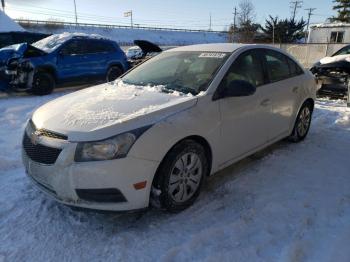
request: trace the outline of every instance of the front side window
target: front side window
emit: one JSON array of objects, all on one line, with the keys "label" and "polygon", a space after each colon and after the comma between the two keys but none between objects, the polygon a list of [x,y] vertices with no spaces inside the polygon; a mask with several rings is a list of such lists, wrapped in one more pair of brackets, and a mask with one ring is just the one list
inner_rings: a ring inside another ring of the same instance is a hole
[{"label": "front side window", "polygon": [[76,40],[72,40],[63,46],[61,50],[61,53],[65,55],[80,55],[86,53],[85,43],[82,41]]},{"label": "front side window", "polygon": [[259,56],[257,52],[253,51],[249,51],[242,54],[235,60],[230,68],[226,74],[220,85],[220,88],[225,88],[225,86],[229,86],[230,83],[235,80],[241,80],[246,81],[257,87],[264,84],[264,76],[262,64]]},{"label": "front side window", "polygon": [[161,86],[168,90],[172,90],[195,95],[202,91],[206,91],[215,75],[230,55],[230,53],[218,52],[175,51],[173,52],[164,52],[149,60],[132,70],[121,79],[127,84],[142,86]]},{"label": "front side window", "polygon": [[286,79],[290,77],[290,70],[288,62],[288,58],[284,55],[278,52],[271,50],[266,50],[265,52],[265,56],[266,64],[270,82],[275,82],[280,81]]}]

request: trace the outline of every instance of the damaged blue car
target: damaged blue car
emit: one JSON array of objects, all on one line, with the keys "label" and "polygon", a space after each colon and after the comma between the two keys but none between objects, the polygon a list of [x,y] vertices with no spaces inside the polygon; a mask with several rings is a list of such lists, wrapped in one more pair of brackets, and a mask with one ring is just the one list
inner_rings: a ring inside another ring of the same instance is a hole
[{"label": "damaged blue car", "polygon": [[2,68],[7,76],[11,88],[21,91],[28,91],[37,95],[45,95],[51,93],[55,87],[85,84],[92,84],[113,81],[130,68],[126,56],[116,42],[97,35],[90,35],[78,33],[64,33],[50,36],[30,45],[26,43],[15,45],[0,49],[0,69]]}]

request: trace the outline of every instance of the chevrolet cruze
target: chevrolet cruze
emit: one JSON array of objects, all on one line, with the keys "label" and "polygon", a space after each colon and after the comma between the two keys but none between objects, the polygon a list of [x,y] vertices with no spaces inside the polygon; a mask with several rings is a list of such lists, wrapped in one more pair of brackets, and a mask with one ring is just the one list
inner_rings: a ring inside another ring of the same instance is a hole
[{"label": "chevrolet cruze", "polygon": [[295,142],[303,140],[308,133],[314,107],[316,84],[314,77],[300,66],[292,57],[278,49],[261,45],[208,44],[182,47],[166,51],[148,60],[113,82],[93,87],[63,96],[48,103],[36,110],[27,125],[23,138],[23,160],[27,174],[37,186],[60,202],[73,206],[104,210],[126,211],[147,208],[150,204],[169,211],[179,211],[191,205],[198,196],[205,178],[251,154],[285,138]]}]

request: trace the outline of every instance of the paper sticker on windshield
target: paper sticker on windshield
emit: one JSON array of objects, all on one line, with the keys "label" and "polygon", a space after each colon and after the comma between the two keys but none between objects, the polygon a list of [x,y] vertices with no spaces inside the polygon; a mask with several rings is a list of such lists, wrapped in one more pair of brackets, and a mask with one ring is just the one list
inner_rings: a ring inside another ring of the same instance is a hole
[{"label": "paper sticker on windshield", "polygon": [[221,59],[225,57],[227,55],[224,53],[201,53],[199,56],[199,58],[214,58]]}]

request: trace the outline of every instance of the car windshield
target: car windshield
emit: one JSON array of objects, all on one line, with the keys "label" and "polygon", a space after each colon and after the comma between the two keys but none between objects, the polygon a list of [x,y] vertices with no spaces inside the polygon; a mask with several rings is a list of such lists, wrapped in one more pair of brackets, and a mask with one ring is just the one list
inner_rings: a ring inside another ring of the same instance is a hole
[{"label": "car windshield", "polygon": [[54,50],[66,41],[67,41],[67,38],[65,37],[61,37],[61,35],[53,35],[48,37],[34,43],[31,45],[46,52],[50,52]]},{"label": "car windshield", "polygon": [[203,52],[181,51],[173,51],[171,52],[164,52],[149,60],[132,70],[122,78],[122,81],[128,84],[143,86],[163,86],[165,91],[176,91],[188,94],[189,93],[196,95],[202,91],[206,91],[209,85],[217,72],[231,54],[222,52]]}]

